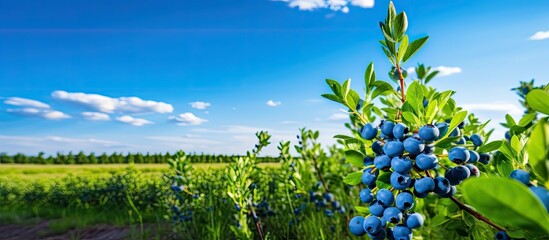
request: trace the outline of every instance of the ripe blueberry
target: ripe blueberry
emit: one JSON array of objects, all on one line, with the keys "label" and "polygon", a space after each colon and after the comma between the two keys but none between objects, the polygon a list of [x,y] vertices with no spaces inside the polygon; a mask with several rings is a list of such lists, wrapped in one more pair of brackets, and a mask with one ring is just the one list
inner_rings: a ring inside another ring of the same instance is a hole
[{"label": "ripe blueberry", "polygon": [[473,134],[470,136],[470,140],[476,147],[477,145],[477,147],[482,145],[484,141],[483,137],[477,134]]},{"label": "ripe blueberry", "polygon": [[549,191],[546,189],[542,187],[535,187],[534,186],[530,187],[530,189],[534,194],[541,202],[545,207],[548,212],[549,212]]},{"label": "ripe blueberry", "polygon": [[391,166],[391,157],[390,157],[387,155],[377,155],[374,160],[374,164],[377,169],[380,169],[385,171],[389,169]]},{"label": "ripe blueberry", "polygon": [[466,148],[462,147],[453,147],[450,151],[448,155],[449,159],[453,162],[458,164],[463,163],[468,161],[470,157],[470,153],[469,152]]},{"label": "ripe blueberry", "polygon": [[374,141],[376,142],[373,142],[371,147],[374,153],[377,153],[375,154],[379,155],[383,154],[383,147],[384,143],[379,141]]},{"label": "ripe blueberry", "polygon": [[448,198],[455,195],[455,194],[457,190],[457,188],[455,186],[451,186],[450,191],[448,193],[444,194],[439,194],[440,197],[444,198]]},{"label": "ripe blueberry", "polygon": [[401,221],[403,217],[401,210],[395,207],[389,207],[384,210],[383,218],[389,222],[393,223],[397,223]]},{"label": "ripe blueberry", "polygon": [[421,194],[422,193],[428,193],[433,191],[435,187],[435,184],[433,179],[429,177],[422,177],[424,178],[417,179],[414,184],[414,187],[417,192]]},{"label": "ripe blueberry", "polygon": [[414,206],[415,202],[413,197],[411,193],[406,191],[399,193],[396,197],[395,204],[400,210],[405,211],[410,209]]},{"label": "ripe blueberry", "polygon": [[497,232],[494,238],[497,240],[510,240],[510,238],[506,232],[504,231],[501,231]]},{"label": "ripe blueberry", "polygon": [[395,239],[412,239],[412,230],[405,225],[401,224],[397,225],[396,225],[393,230],[393,235]]},{"label": "ripe blueberry", "polygon": [[352,234],[356,236],[362,236],[367,233],[366,232],[364,229],[363,225],[364,221],[364,217],[360,216],[356,216],[352,218],[349,223],[349,229]]},{"label": "ripe blueberry", "polygon": [[441,123],[437,123],[436,126],[439,130],[439,137],[445,136],[448,131],[449,125],[448,123],[444,122],[439,122]]},{"label": "ripe blueberry", "polygon": [[466,164],[468,165],[464,165],[470,170],[470,174],[471,178],[472,176],[479,177],[480,175],[480,171],[476,166],[471,164]]},{"label": "ripe blueberry", "polygon": [[375,216],[382,217],[385,208],[382,203],[378,200],[371,202],[369,206],[369,210],[371,214]]},{"label": "ripe blueberry", "polygon": [[479,156],[479,162],[480,162],[486,165],[489,164],[489,163],[491,159],[491,155],[486,153],[481,153]]},{"label": "ripe blueberry", "polygon": [[432,125],[426,125],[420,128],[418,133],[420,137],[423,141],[430,142],[431,142],[437,139],[438,138],[440,133],[438,128],[436,126]]},{"label": "ripe blueberry", "polygon": [[395,124],[394,122],[385,120],[386,121],[383,121],[380,127],[383,134],[388,137],[392,137],[393,135],[393,130],[395,126]]},{"label": "ripe blueberry", "polygon": [[366,218],[365,217],[363,224],[363,228],[367,233],[372,234],[376,234],[382,231],[381,223],[380,219],[374,216],[370,216]]},{"label": "ripe blueberry", "polygon": [[412,178],[408,175],[410,174],[401,174],[397,172],[393,172],[390,177],[390,182],[393,187],[398,190],[403,190],[410,187],[412,183]]},{"label": "ripe blueberry", "polygon": [[376,198],[384,207],[388,207],[394,204],[394,197],[392,193],[392,192],[387,189],[381,189],[377,192],[376,196]]},{"label": "ripe blueberry", "polygon": [[411,160],[407,157],[401,157],[397,156],[397,157],[392,158],[391,163],[391,168],[396,172],[403,174],[410,172],[410,171],[412,168],[413,164]]},{"label": "ripe blueberry", "polygon": [[370,140],[374,139],[377,135],[378,131],[378,128],[374,125],[372,123],[368,123],[363,126],[360,132],[361,136],[365,139]]},{"label": "ripe blueberry", "polygon": [[398,156],[403,154],[404,148],[403,143],[399,141],[390,141],[386,142],[384,147],[383,148],[384,153],[390,157],[393,157]]},{"label": "ripe blueberry", "polygon": [[447,179],[443,177],[437,177],[434,179],[435,185],[434,192],[437,194],[446,194],[450,191],[451,185],[448,179]]},{"label": "ripe blueberry", "polygon": [[527,172],[523,170],[517,169],[513,171],[512,171],[509,177],[523,183],[523,184],[528,185],[529,185],[530,181],[530,177],[528,172]]},{"label": "ripe blueberry", "polygon": [[470,157],[468,161],[466,162],[470,163],[474,163],[478,162],[478,161],[480,157],[480,156],[477,152],[472,150],[468,150],[469,152]]},{"label": "ripe blueberry", "polygon": [[438,165],[438,161],[437,157],[433,154],[425,154],[423,153],[416,156],[416,166],[422,170],[429,170],[433,169]]},{"label": "ripe blueberry", "polygon": [[417,228],[422,226],[424,222],[424,219],[422,215],[418,213],[412,213],[407,217],[406,222],[407,227],[411,228],[412,229]]},{"label": "ripe blueberry", "polygon": [[413,155],[416,155],[420,153],[425,149],[425,145],[422,141],[418,139],[413,137],[408,137],[410,138],[406,138],[403,142],[404,149],[409,153]]},{"label": "ripe blueberry", "polygon": [[373,162],[374,158],[370,156],[366,156],[363,160],[364,166],[368,166],[373,165]]},{"label": "ripe blueberry", "polygon": [[361,202],[368,203],[370,203],[374,198],[374,196],[370,189],[366,188],[360,191],[359,195]]},{"label": "ripe blueberry", "polygon": [[408,128],[405,124],[401,123],[399,123],[395,125],[393,129],[393,136],[398,139],[402,139],[407,132],[408,134],[409,129]]}]

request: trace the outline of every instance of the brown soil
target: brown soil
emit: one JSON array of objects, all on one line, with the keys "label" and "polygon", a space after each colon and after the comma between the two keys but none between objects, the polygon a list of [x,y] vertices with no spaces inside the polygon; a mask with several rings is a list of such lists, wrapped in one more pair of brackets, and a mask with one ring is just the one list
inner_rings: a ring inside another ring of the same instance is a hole
[{"label": "brown soil", "polygon": [[[95,225],[80,229],[73,229],[61,234],[57,233],[53,233],[49,226],[47,220],[33,225],[11,224],[0,224],[0,240],[32,240],[36,239],[51,240],[70,240],[74,239],[89,240],[95,239],[108,240],[136,239],[140,239],[139,234],[140,229],[134,229],[133,232],[134,236],[132,236],[132,230],[128,227],[119,227],[101,224]],[[144,228],[147,236],[146,239],[156,239],[157,235],[157,226],[144,224]]]}]

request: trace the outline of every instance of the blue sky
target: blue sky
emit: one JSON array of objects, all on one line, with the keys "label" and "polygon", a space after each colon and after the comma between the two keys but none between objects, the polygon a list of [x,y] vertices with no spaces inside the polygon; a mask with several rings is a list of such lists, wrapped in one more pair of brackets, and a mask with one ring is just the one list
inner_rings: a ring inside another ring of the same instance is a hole
[{"label": "blue sky", "polygon": [[[181,149],[190,152],[225,153],[243,153],[255,143],[253,132],[263,129],[271,131],[274,143],[283,139],[294,141],[299,128],[304,126],[320,130],[323,143],[333,143],[332,135],[345,132],[338,104],[321,99],[320,95],[329,91],[323,79],[354,79],[353,88],[361,89],[364,69],[370,61],[375,62],[378,78],[385,79],[389,66],[377,41],[382,38],[377,24],[385,17],[388,1],[359,0],[215,1],[140,1],[129,4],[122,1],[22,1],[1,1],[0,13],[0,152],[51,153],[83,150],[87,152],[163,152]],[[445,70],[446,75],[434,79],[432,85],[438,88],[457,90],[456,100],[485,120],[492,119],[495,128],[507,112],[519,117],[521,110],[516,96],[509,90],[520,81],[535,78],[538,84],[548,82],[549,41],[549,2],[540,0],[530,1],[398,1],[394,2],[398,11],[406,10],[410,25],[408,33],[412,38],[429,35],[430,39],[422,51],[411,59],[407,67],[414,67],[418,61]],[[266,153],[277,154],[274,144]]]}]

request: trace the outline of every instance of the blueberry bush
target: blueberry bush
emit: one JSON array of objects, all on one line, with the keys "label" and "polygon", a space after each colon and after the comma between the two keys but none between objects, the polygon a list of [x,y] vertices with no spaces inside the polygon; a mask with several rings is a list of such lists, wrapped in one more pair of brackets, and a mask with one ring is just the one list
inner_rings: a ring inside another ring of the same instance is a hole
[{"label": "blueberry bush", "polygon": [[[527,109],[523,118],[517,124],[509,115],[504,126],[509,127],[508,140],[488,141],[492,132],[484,130],[488,122],[482,123],[472,114],[461,108],[452,98],[454,91],[439,91],[427,85],[437,73],[421,64],[414,68],[418,78],[409,78],[402,66],[425,45],[428,37],[410,40],[406,33],[408,22],[405,12],[397,13],[391,1],[385,21],[379,23],[384,38],[380,41],[383,51],[392,65],[389,75],[391,82],[376,79],[373,62],[367,67],[364,78],[365,86],[364,97],[350,87],[350,79],[340,83],[334,80],[325,80],[333,92],[322,96],[343,105],[347,109],[351,120],[348,126],[352,134],[335,136],[344,147],[347,161],[359,169],[343,178],[345,183],[359,186],[361,190],[357,197],[362,202],[354,208],[359,212],[349,222],[349,231],[356,236],[367,236],[372,239],[412,239],[415,233],[424,237],[440,239],[444,238],[499,239],[522,238],[532,239],[547,237],[549,233],[549,193],[547,189],[548,148],[547,117],[538,118],[540,114],[549,114],[549,87],[533,89],[532,84],[524,83],[516,90],[523,99],[522,103]],[[535,176],[531,180],[528,170]],[[428,229],[420,230],[424,224]]]}]

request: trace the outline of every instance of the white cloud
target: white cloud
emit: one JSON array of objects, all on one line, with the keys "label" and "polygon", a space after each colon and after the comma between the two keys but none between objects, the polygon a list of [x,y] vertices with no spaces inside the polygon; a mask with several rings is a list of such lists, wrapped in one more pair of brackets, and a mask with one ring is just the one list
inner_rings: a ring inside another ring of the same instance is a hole
[{"label": "white cloud", "polygon": [[472,104],[464,104],[459,106],[470,111],[492,111],[503,112],[508,113],[513,115],[518,114],[522,114],[524,110],[518,106],[514,104],[508,103],[476,103]]},{"label": "white cloud", "polygon": [[135,118],[128,115],[124,115],[126,116],[117,117],[116,119],[117,121],[130,124],[134,126],[142,126],[148,124],[152,124],[154,123],[145,119],[139,118]]},{"label": "white cloud", "polygon": [[266,103],[268,106],[275,107],[281,105],[281,102],[279,101],[268,100]]},{"label": "white cloud", "polygon": [[202,110],[207,108],[212,105],[211,104],[207,102],[198,101],[189,103],[191,106],[193,108]]},{"label": "white cloud", "polygon": [[340,11],[344,13],[348,13],[349,9],[348,5],[356,6],[363,8],[370,8],[374,7],[374,0],[274,0],[276,1],[280,1],[288,3],[289,7],[293,8],[297,8],[303,11],[310,11],[318,9],[326,8],[335,11]]},{"label": "white cloud", "polygon": [[191,125],[199,125],[203,123],[209,121],[198,117],[192,113],[188,112],[176,116],[172,116],[168,118],[178,125],[184,126]]},{"label": "white cloud", "polygon": [[91,94],[78,92],[74,93],[70,93],[65,91],[54,91],[51,96],[57,100],[69,102],[84,106],[104,113],[112,113],[116,112],[125,113],[143,113],[148,112],[165,113],[169,113],[173,112],[173,106],[170,104],[148,100],[143,100],[137,97],[125,97],[113,98],[97,94]]},{"label": "white cloud", "polygon": [[30,108],[19,108],[17,109],[8,109],[6,110],[7,112],[19,115],[31,117],[37,117],[50,120],[57,120],[71,118],[71,116],[59,111],[52,110],[48,109]]},{"label": "white cloud", "polygon": [[84,118],[89,120],[100,121],[106,121],[110,120],[110,118],[108,114],[96,112],[85,112],[81,113]]},{"label": "white cloud", "polygon": [[118,142],[108,140],[92,138],[82,138],[53,136],[24,136],[0,135],[0,145],[4,147],[6,151],[12,154],[20,152],[28,154],[35,154],[40,151],[42,151],[48,154],[54,154],[57,152],[66,152],[70,151],[77,152],[81,151],[88,152],[94,152],[98,153],[108,151],[120,151],[127,150],[130,145],[123,144]]},{"label": "white cloud", "polygon": [[30,99],[17,97],[10,97],[3,102],[6,104],[11,105],[24,107],[39,108],[50,108],[50,106],[48,104],[38,101]]},{"label": "white cloud", "polygon": [[[439,71],[439,73],[435,76],[437,77],[441,77],[448,76],[462,72],[462,69],[459,67],[453,67],[440,66],[436,67],[433,67],[432,66],[431,71]],[[414,74],[415,72],[415,68],[413,67],[411,67],[406,69],[408,75]]]},{"label": "white cloud", "polygon": [[529,39],[532,40],[540,40],[549,39],[549,31],[539,31],[537,32],[531,36],[530,37]]},{"label": "white cloud", "polygon": [[331,115],[328,119],[334,121],[348,120],[349,118],[349,114],[341,113],[335,113]]}]

